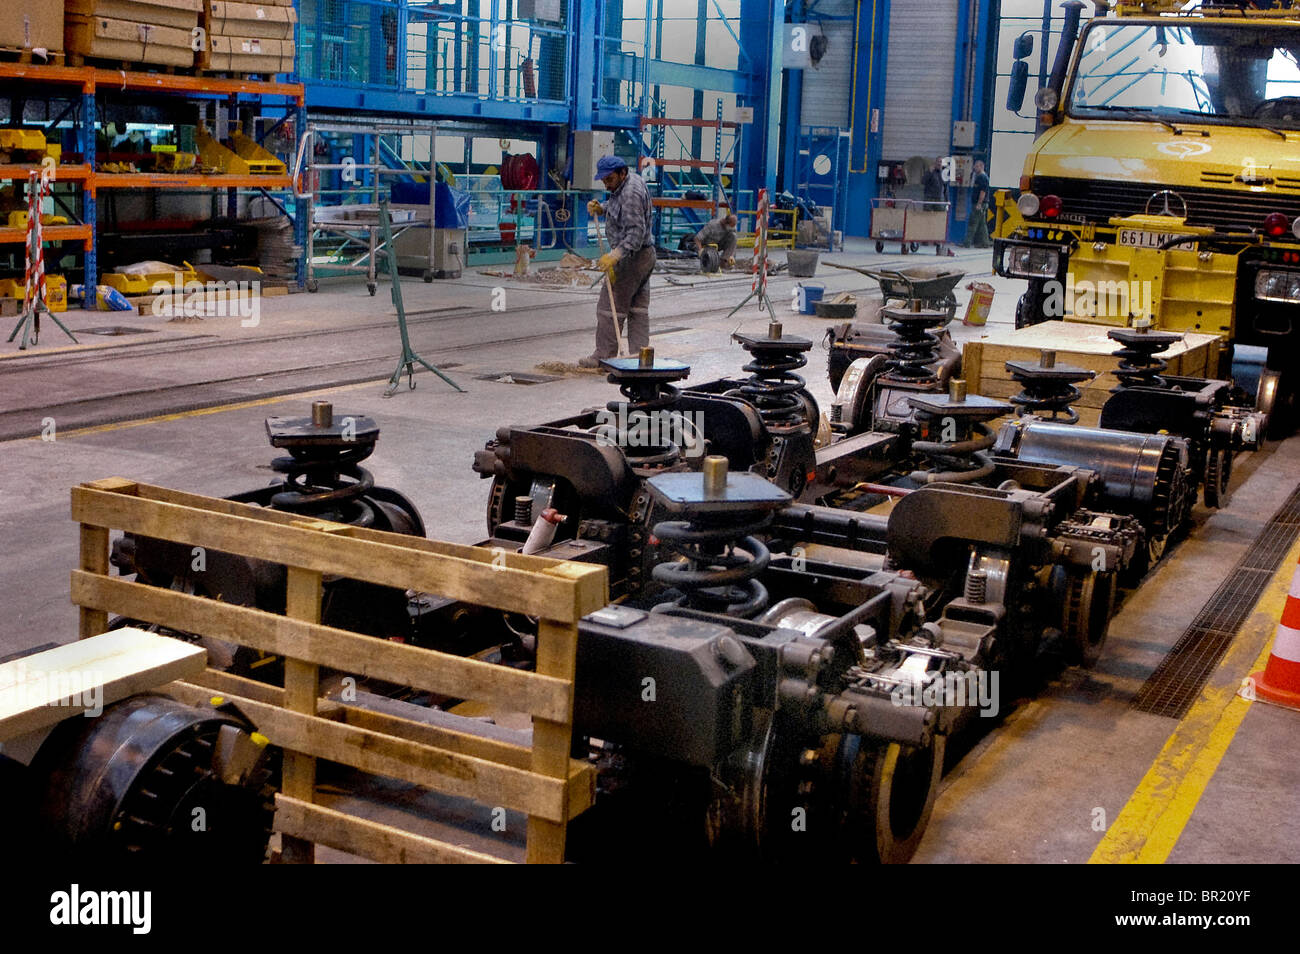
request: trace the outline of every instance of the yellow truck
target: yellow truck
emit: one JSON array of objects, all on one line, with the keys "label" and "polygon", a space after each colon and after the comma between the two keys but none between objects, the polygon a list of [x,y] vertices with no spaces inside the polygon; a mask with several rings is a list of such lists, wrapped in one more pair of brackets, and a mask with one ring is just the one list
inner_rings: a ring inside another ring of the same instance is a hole
[{"label": "yellow truck", "polygon": [[[1051,77],[1033,99],[1040,133],[1026,159],[1017,194],[1003,190],[994,197],[994,272],[1029,280],[1016,312],[1017,327],[1057,318],[1123,326],[1147,320],[1158,329],[1221,335],[1220,378],[1230,376],[1234,344],[1268,349],[1257,393],[1258,408],[1271,413],[1274,432],[1294,426],[1300,336],[1300,0],[1242,0],[1232,3],[1149,0],[1096,4],[1099,13],[1080,29],[1082,2],[1065,3],[1064,33]],[[1031,41],[1017,41],[1008,107],[1018,112],[1023,103]]]}]

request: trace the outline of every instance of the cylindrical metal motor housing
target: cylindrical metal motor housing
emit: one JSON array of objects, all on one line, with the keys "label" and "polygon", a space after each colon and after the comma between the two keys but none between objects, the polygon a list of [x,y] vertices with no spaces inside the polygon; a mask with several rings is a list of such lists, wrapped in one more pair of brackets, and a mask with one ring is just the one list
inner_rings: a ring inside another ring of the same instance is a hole
[{"label": "cylindrical metal motor housing", "polygon": [[1171,469],[1187,466],[1188,450],[1186,440],[1172,436],[1107,430],[1038,421],[1017,420],[1002,425],[994,449],[994,455],[1013,457],[1021,461],[1078,467],[1096,471],[1102,479],[1101,502],[1109,509],[1141,517],[1148,514],[1162,498],[1168,499]]}]

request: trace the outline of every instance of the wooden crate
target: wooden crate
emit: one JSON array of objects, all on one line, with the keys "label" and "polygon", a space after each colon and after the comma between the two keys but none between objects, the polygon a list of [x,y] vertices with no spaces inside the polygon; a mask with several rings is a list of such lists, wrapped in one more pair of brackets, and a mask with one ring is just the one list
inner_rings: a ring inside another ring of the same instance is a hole
[{"label": "wooden crate", "polygon": [[[1106,336],[1111,326],[1049,321],[1023,329],[995,329],[964,345],[962,375],[966,379],[969,393],[996,398],[1007,398],[1023,390],[1004,366],[1007,361],[1037,361],[1042,350],[1056,350],[1058,365],[1071,365],[1098,372],[1094,380],[1080,384],[1081,399],[1073,405],[1080,415],[1080,423],[1090,427],[1097,424],[1101,408],[1118,382],[1113,373],[1120,361],[1112,353],[1121,346]],[[1194,377],[1213,377],[1217,373],[1221,339],[1215,335],[1189,333],[1161,356],[1168,364],[1167,374]]]},{"label": "wooden crate", "polygon": [[156,25],[116,19],[67,14],[64,25],[65,45],[68,53],[79,56],[161,66],[193,67],[194,63],[191,29]]},{"label": "wooden crate", "polygon": [[209,36],[255,37],[294,40],[297,12],[291,6],[276,6],[262,3],[232,2],[225,0],[208,0],[205,12],[205,26]]},{"label": "wooden crate", "polygon": [[[82,637],[103,631],[109,611],[258,649],[285,658],[285,686],[281,689],[213,670],[167,688],[182,701],[204,705],[216,692],[239,707],[285,755],[275,823],[285,861],[312,862],[316,843],[387,862],[494,862],[501,858],[315,804],[315,760],[321,759],[528,815],[526,860],[555,863],[563,860],[567,822],[590,806],[595,796],[595,771],[587,763],[570,759],[578,619],[608,602],[608,579],[605,567],[491,551],[320,521],[111,477],[72,489],[72,518],[81,524],[80,568],[72,573],[72,599],[80,608]],[[322,578],[329,574],[440,595],[539,618],[535,673],[387,641],[321,625]],[[281,563],[287,567],[286,612],[280,615],[109,576],[110,529]],[[468,732],[423,723],[319,698],[319,668],[325,667],[531,715],[531,747]]]}]

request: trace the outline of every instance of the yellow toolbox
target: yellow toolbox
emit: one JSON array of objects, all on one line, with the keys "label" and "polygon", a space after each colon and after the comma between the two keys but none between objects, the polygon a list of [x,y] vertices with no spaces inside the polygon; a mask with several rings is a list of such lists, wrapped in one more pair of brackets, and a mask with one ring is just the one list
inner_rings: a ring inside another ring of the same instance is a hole
[{"label": "yellow toolbox", "polygon": [[[63,312],[67,310],[68,298],[68,288],[66,278],[61,275],[46,275],[47,302],[50,312]],[[21,301],[25,296],[25,287],[23,279],[0,279],[0,298],[13,298]]]}]

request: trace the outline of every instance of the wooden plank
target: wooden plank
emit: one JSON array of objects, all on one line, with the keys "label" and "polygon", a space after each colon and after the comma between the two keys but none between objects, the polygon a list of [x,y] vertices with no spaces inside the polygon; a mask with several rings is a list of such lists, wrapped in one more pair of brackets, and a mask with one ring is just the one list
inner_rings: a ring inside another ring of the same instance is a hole
[{"label": "wooden plank", "polygon": [[[545,572],[561,565],[562,561],[551,558],[526,555],[513,552],[498,552],[479,546],[450,543],[421,537],[401,536],[402,546],[423,552],[449,556],[499,567],[537,572]],[[213,512],[228,514],[286,526],[302,523],[301,516],[221,498],[214,498],[140,483],[138,490],[141,498],[180,505]],[[349,537],[384,543],[393,541],[393,534],[362,527],[350,527]],[[592,564],[582,564],[585,572],[597,577],[604,569]]]},{"label": "wooden plank", "polygon": [[[338,707],[341,721],[345,724],[420,743],[451,752],[496,762],[523,770],[530,770],[532,749],[473,734],[474,720],[466,720],[469,728],[463,732],[443,726],[420,722],[358,705],[343,704]],[[278,707],[283,699],[283,689],[208,668],[185,681],[170,684],[164,689],[181,701],[194,705],[215,704],[213,699],[236,700],[241,697]],[[570,758],[568,773],[568,797],[569,819],[573,818],[594,805],[596,774],[591,764]]]},{"label": "wooden plank", "polygon": [[[106,577],[109,571],[109,531],[107,527],[89,525],[84,523],[80,526],[79,537],[79,566],[82,572]],[[79,611],[79,639],[86,639],[102,633],[108,628],[107,613],[100,609],[89,608],[82,606]]]},{"label": "wooden plank", "polygon": [[[405,645],[205,598],[111,577],[74,571],[71,580],[72,602],[82,606],[110,609],[127,616],[247,646],[269,653],[308,661],[360,676],[386,680],[441,694],[491,703],[501,707],[552,719],[563,719],[571,707],[571,682],[414,646]],[[590,587],[590,577],[580,577],[581,584]]]},{"label": "wooden plank", "polygon": [[[559,823],[564,817],[567,778],[548,777],[488,760],[452,753],[398,736],[294,712],[231,693],[226,695],[273,744],[375,774],[429,787],[448,794],[474,799],[484,804],[509,808]],[[208,693],[207,687],[193,687],[186,697],[183,683],[176,683],[180,695],[193,700],[195,692]]]},{"label": "wooden plank", "polygon": [[506,859],[456,846],[280,794],[276,798],[275,829],[285,835],[308,840],[383,863],[400,864],[508,864]]},{"label": "wooden plank", "polygon": [[[447,556],[435,561],[403,542],[408,538],[388,533],[386,542],[358,539],[326,541],[319,532],[291,526],[273,525],[265,521],[186,508],[156,501],[78,487],[72,489],[72,517],[80,522],[117,528],[129,532],[230,552],[329,574],[440,595],[500,609],[567,621],[576,620],[569,582],[548,573],[533,573]],[[605,573],[603,568],[590,567],[585,572]]]},{"label": "wooden plank", "polygon": [[99,709],[135,693],[150,690],[170,681],[194,676],[206,669],[206,650],[180,640],[126,627],[0,664],[0,741],[50,726],[86,711],[95,716]]},{"label": "wooden plank", "polygon": [[[554,777],[566,777],[572,744],[572,711],[562,720],[534,720],[532,767],[536,772]],[[571,680],[575,677],[577,626],[567,626],[548,620],[541,620],[538,627],[537,646],[537,668],[539,672]],[[526,860],[530,863],[560,864],[564,859],[566,828],[564,824],[530,815],[527,824]]]},{"label": "wooden plank", "polygon": [[[286,617],[319,625],[323,590],[322,574],[290,565],[287,570]],[[319,667],[312,662],[290,657],[284,661],[285,678],[284,705],[287,710],[299,714],[316,716],[319,693]],[[314,800],[316,775],[315,759],[304,751],[287,748],[283,755],[282,788],[284,795],[309,803]],[[285,836],[282,842],[282,856],[287,863],[314,863],[314,845],[307,840]]]},{"label": "wooden plank", "polygon": [[967,341],[964,346],[961,373],[963,377],[967,382],[967,390],[969,394],[986,394],[982,388],[982,368],[984,343],[977,340]]}]

